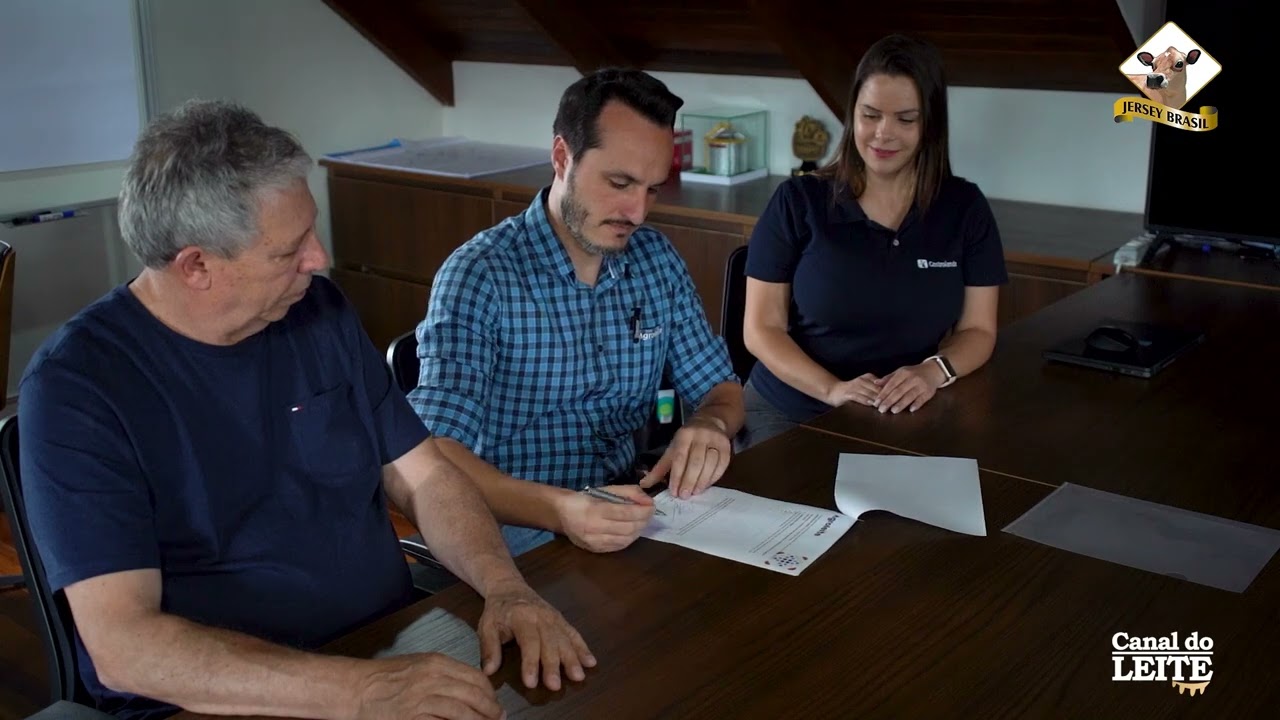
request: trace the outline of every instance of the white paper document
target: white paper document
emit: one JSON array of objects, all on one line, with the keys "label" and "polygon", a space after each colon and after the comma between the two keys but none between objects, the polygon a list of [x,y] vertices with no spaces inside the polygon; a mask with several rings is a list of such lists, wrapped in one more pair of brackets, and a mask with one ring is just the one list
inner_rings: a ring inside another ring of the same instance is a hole
[{"label": "white paper document", "polygon": [[987,535],[977,463],[973,459],[841,453],[839,460],[835,485],[836,506],[846,515],[857,518],[867,511],[880,510],[957,532],[980,536]]},{"label": "white paper document", "polygon": [[654,498],[656,506],[665,512],[665,516],[655,514],[641,535],[650,539],[675,544],[708,554],[791,575],[798,575],[834,544],[853,524],[854,520],[840,512],[765,498],[730,489],[713,486],[701,494],[688,499],[675,498],[665,491]]},{"label": "white paper document", "polygon": [[347,163],[459,178],[472,178],[550,163],[550,151],[546,148],[540,148],[475,141],[462,137],[444,137],[412,141],[396,141],[383,147],[333,154],[328,157]]}]

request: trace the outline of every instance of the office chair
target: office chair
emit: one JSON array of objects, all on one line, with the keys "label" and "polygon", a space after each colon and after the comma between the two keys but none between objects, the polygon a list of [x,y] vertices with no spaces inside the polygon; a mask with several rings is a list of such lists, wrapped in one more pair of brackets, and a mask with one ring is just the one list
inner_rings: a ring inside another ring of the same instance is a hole
[{"label": "office chair", "polygon": [[420,370],[420,363],[417,353],[417,343],[415,330],[411,330],[392,340],[387,351],[386,360],[395,382],[405,395],[417,386]]},{"label": "office chair", "polygon": [[64,595],[50,591],[45,570],[34,545],[26,515],[20,478],[18,419],[16,415],[0,421],[0,469],[3,479],[0,489],[9,514],[10,531],[35,611],[36,618],[46,650],[52,702],[67,701],[92,707],[94,703],[80,679],[77,667],[74,620]]},{"label": "office chair", "polygon": [[721,335],[726,341],[733,370],[743,384],[747,382],[749,375],[757,360],[745,346],[743,329],[745,309],[746,279],[745,271],[748,247],[744,245],[736,248],[731,252],[727,260],[724,281],[721,318]]}]

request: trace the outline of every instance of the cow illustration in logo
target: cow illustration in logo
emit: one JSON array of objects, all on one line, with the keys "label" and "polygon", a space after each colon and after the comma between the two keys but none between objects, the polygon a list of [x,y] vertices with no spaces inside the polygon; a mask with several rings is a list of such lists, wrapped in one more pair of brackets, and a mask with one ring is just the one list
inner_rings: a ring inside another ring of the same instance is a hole
[{"label": "cow illustration in logo", "polygon": [[1141,74],[1130,74],[1126,76],[1150,99],[1169,108],[1180,109],[1187,101],[1187,69],[1201,58],[1201,50],[1194,48],[1184,52],[1173,46],[1169,46],[1166,50],[1158,55],[1146,51],[1138,52],[1136,58],[1141,64],[1151,68],[1149,72]]}]

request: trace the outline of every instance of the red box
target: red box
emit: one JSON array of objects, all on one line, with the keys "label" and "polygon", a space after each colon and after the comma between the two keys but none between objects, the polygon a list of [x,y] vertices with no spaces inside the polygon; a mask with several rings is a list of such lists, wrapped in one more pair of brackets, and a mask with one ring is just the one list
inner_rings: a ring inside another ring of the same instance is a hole
[{"label": "red box", "polygon": [[676,129],[673,134],[675,139],[671,171],[673,176],[678,177],[679,173],[692,167],[692,160],[693,142],[691,130],[682,130]]}]

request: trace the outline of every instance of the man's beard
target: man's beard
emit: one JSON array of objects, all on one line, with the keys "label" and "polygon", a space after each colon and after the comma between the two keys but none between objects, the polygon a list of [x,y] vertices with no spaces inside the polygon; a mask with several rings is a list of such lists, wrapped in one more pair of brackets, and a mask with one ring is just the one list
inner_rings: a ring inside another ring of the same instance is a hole
[{"label": "man's beard", "polygon": [[586,253],[597,256],[606,257],[619,255],[625,250],[625,246],[617,248],[604,246],[594,243],[585,235],[584,228],[588,218],[587,208],[577,201],[574,173],[569,173],[567,188],[561,199],[560,204],[561,217],[575,243]]}]

